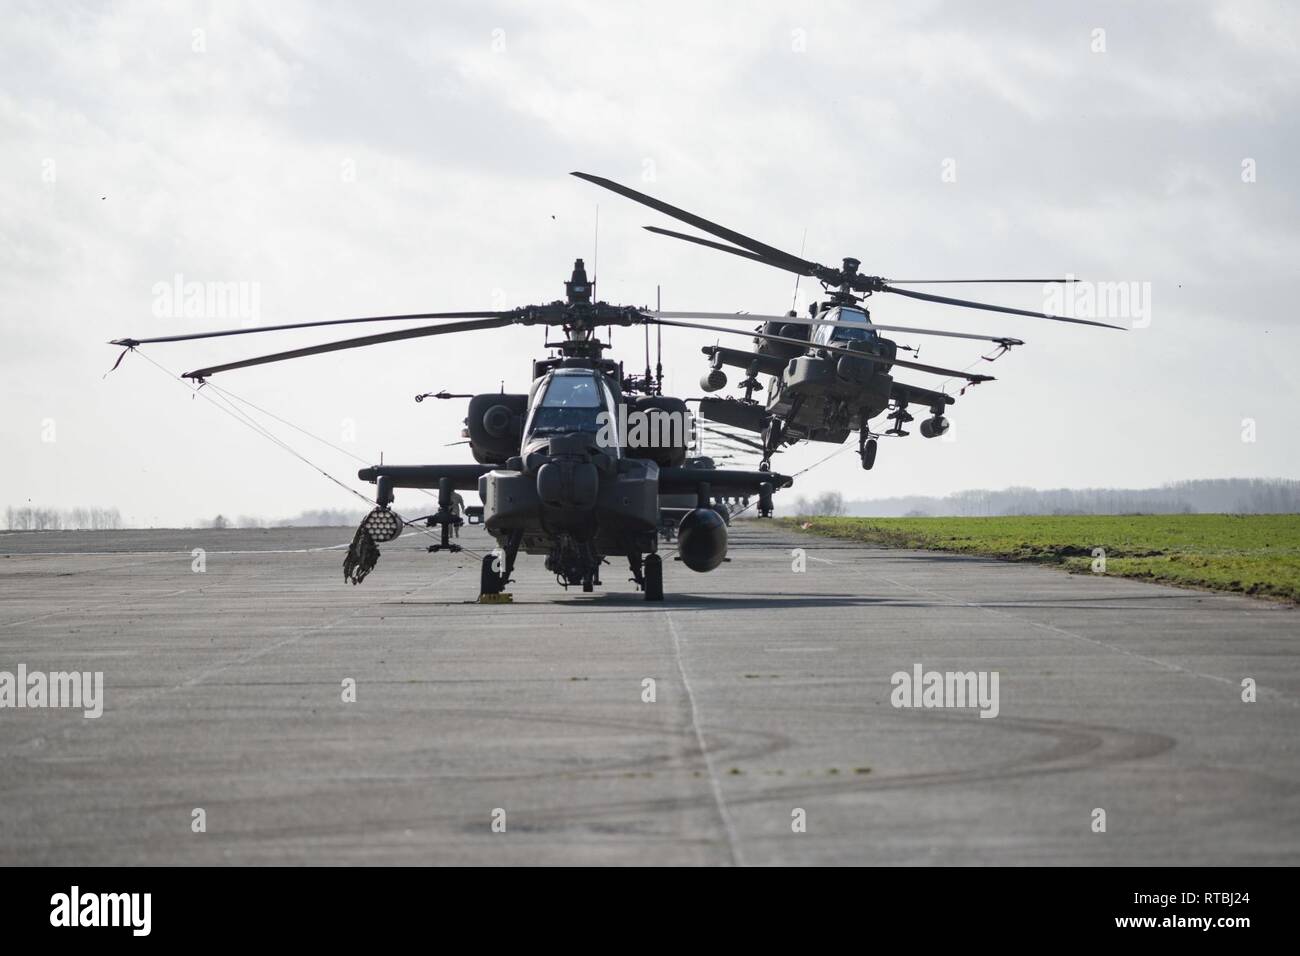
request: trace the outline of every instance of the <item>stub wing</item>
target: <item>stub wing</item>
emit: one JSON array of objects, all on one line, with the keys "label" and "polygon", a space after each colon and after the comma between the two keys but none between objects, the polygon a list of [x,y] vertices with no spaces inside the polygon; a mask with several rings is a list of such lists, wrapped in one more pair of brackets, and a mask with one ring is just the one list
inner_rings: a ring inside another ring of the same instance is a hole
[{"label": "stub wing", "polygon": [[474,464],[456,464],[452,465],[388,465],[373,466],[359,470],[358,477],[362,480],[374,483],[381,478],[387,479],[391,488],[416,488],[437,489],[442,478],[450,479],[453,490],[476,491],[480,477],[492,470],[494,466]]},{"label": "stub wing", "polygon": [[944,393],[899,382],[895,382],[891,385],[890,398],[896,402],[922,405],[934,408],[941,408],[954,403],[954,398]]}]

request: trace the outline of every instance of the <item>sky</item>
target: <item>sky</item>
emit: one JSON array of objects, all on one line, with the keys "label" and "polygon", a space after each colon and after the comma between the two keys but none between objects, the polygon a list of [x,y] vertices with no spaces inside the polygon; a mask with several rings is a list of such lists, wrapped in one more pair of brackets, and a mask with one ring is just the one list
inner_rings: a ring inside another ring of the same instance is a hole
[{"label": "sky", "polygon": [[[883,440],[874,471],[823,443],[783,451],[775,467],[801,475],[793,494],[870,498],[1000,487],[1144,487],[1187,478],[1300,477],[1296,428],[1300,343],[1290,284],[1300,257],[1297,117],[1300,113],[1300,6],[1283,2],[1011,3],[474,3],[7,3],[0,39],[0,449],[0,506],[116,506],[134,526],[181,526],[220,514],[280,518],[310,509],[363,507],[320,470],[369,495],[359,463],[469,462],[459,438],[464,401],[412,401],[421,392],[525,391],[543,331],[515,328],[378,346],[232,372],[212,382],[251,405],[280,445],[233,416],[214,390],[195,396],[176,374],[196,367],[361,334],[354,326],[141,347],[115,370],[110,339],[393,313],[507,308],[558,299],[575,257],[585,257],[601,300],[682,310],[771,313],[788,309],[795,293],[789,274],[642,231],[672,220],[567,175],[573,169],[604,175],[821,263],[856,256],[865,273],[900,279],[1073,275],[1129,293],[1113,332],[879,296],[868,301],[875,322],[1016,336],[1028,343],[989,365],[976,342],[900,335],[926,362],[996,375],[957,399],[946,438]],[[670,330],[664,340],[669,392],[696,396],[712,334]],[[1034,285],[931,288],[1023,308],[1087,315],[1088,301],[1051,301],[1049,288]],[[243,293],[229,304],[168,302],[176,282]],[[641,333],[616,329],[614,357],[644,365]],[[899,379],[934,388],[935,376],[897,373]]]}]

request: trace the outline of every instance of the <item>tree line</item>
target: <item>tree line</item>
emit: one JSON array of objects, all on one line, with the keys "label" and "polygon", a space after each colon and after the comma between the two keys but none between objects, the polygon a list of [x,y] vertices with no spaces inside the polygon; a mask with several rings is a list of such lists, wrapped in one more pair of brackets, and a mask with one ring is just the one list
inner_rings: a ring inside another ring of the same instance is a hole
[{"label": "tree line", "polygon": [[122,528],[122,519],[118,507],[77,507],[62,509],[25,506],[17,508],[10,506],[5,509],[5,525],[8,530],[18,531],[71,530],[114,530]]},{"label": "tree line", "polygon": [[829,492],[812,499],[797,497],[790,508],[781,511],[798,515],[901,517],[928,516],[1007,516],[1097,514],[1184,514],[1201,513],[1268,514],[1300,512],[1300,481],[1287,479],[1216,479],[1180,481],[1149,489],[1090,488],[1041,490],[1017,486],[999,490],[968,490],[941,497],[913,496],[845,501],[840,492]]}]

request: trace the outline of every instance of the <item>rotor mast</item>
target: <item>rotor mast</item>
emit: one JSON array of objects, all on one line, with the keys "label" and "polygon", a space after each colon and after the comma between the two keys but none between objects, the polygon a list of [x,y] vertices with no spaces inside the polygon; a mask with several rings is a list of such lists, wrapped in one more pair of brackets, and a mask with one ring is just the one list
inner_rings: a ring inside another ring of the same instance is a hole
[{"label": "rotor mast", "polygon": [[[593,302],[593,286],[588,277],[583,258],[574,261],[571,277],[565,281],[566,298],[564,302],[557,302],[551,307],[533,310],[541,321],[562,327],[565,336],[563,341],[546,343],[548,347],[558,349],[565,358],[583,359],[599,365],[608,344],[595,337],[598,326],[631,325],[637,310],[613,306],[603,302]],[[558,314],[548,314],[553,308]]]}]

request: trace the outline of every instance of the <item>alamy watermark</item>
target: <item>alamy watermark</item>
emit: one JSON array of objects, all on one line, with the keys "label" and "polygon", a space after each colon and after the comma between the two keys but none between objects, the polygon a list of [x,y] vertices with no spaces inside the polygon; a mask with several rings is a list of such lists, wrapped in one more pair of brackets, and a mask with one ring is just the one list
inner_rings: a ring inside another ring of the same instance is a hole
[{"label": "alamy watermark", "polygon": [[187,281],[182,273],[176,273],[171,281],[159,281],[152,286],[152,313],[156,318],[173,319],[227,320],[251,324],[260,320],[261,282],[251,281]]},{"label": "alamy watermark", "polygon": [[103,712],[103,672],[54,672],[28,671],[25,664],[19,664],[15,672],[0,671],[0,708],[62,708],[83,709],[85,718],[99,718]]},{"label": "alamy watermark", "polygon": [[897,671],[891,677],[892,690],[889,702],[896,708],[979,708],[981,718],[995,718],[1000,711],[999,696],[999,671],[944,672],[932,671],[924,672],[921,663],[915,663],[911,672]]},{"label": "alamy watermark", "polygon": [[82,892],[78,885],[72,885],[69,893],[57,893],[51,896],[50,925],[54,927],[130,927],[134,936],[148,936],[151,931],[151,892],[111,893]]},{"label": "alamy watermark", "polygon": [[1129,320],[1133,328],[1147,328],[1151,321],[1151,283],[1135,281],[1094,282],[1075,279],[1074,275],[1066,273],[1066,283],[1048,283],[1043,286],[1044,311],[1050,314],[1074,318],[1104,320]]},{"label": "alamy watermark", "polygon": [[615,414],[603,410],[597,414],[597,447],[648,448],[676,448],[693,446],[696,440],[694,416],[688,411],[677,411],[668,409],[630,410],[626,404],[619,403]]}]

